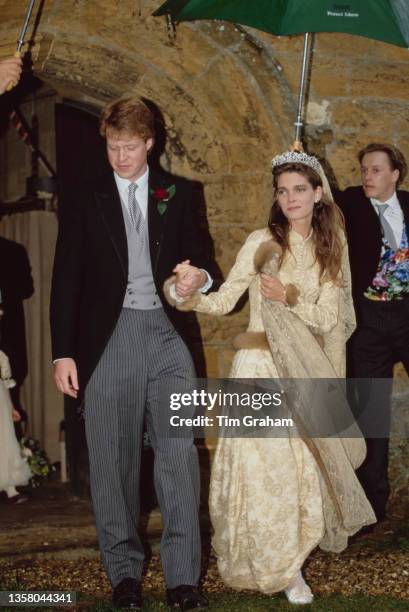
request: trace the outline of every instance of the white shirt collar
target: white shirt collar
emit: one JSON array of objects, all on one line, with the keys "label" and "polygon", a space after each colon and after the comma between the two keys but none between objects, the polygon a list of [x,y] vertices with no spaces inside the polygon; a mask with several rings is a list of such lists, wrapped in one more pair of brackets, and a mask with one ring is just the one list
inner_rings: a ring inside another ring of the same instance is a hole
[{"label": "white shirt collar", "polygon": [[131,183],[134,182],[137,184],[139,191],[146,190],[148,185],[149,175],[149,167],[147,167],[145,173],[135,181],[131,181],[128,179],[121,177],[114,171],[114,176],[117,187],[121,195],[124,195],[127,191]]},{"label": "white shirt collar", "polygon": [[149,169],[147,166],[145,173],[135,181],[130,181],[129,179],[123,178],[118,175],[114,172],[114,176],[117,187],[123,207],[128,211],[129,185],[134,182],[138,185],[136,197],[143,216],[146,220],[147,216],[149,193],[148,194]]},{"label": "white shirt collar", "polygon": [[370,198],[372,205],[387,205],[393,210],[400,210],[400,206],[396,191],[395,191],[393,195],[386,201],[382,202],[374,198]]},{"label": "white shirt collar", "polygon": [[396,192],[385,202],[380,202],[372,197],[370,200],[372,205],[377,214],[380,215],[377,205],[387,205],[387,207],[384,211],[384,215],[392,229],[396,242],[399,246],[402,238],[402,234],[404,227],[404,219],[403,214]]},{"label": "white shirt collar", "polygon": [[114,173],[115,181],[119,191],[122,193],[127,189],[131,183],[135,183],[138,185],[138,189],[144,189],[148,186],[149,176],[149,166],[147,166],[145,172],[135,181],[131,181],[120,176],[115,171]]}]

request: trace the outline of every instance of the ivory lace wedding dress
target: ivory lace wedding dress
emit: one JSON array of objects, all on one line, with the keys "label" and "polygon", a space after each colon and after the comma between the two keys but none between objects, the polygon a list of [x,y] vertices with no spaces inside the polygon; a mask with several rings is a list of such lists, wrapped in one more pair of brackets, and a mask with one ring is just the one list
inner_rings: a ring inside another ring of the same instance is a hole
[{"label": "ivory lace wedding dress", "polygon": [[[213,462],[209,505],[214,532],[213,545],[218,557],[219,572],[226,584],[237,589],[256,589],[268,594],[285,589],[300,569],[309,553],[317,546],[338,552],[346,546],[348,537],[365,525],[375,522],[373,511],[354,473],[365,457],[365,443],[358,433],[356,438],[306,441],[299,437],[277,438],[220,438]],[[290,231],[290,248],[278,272],[273,250],[266,249],[268,256],[260,255],[266,245],[274,245],[268,228],[253,232],[242,247],[226,281],[218,291],[209,295],[196,294],[181,307],[213,315],[223,315],[231,311],[242,294],[249,289],[250,319],[244,345],[255,345],[251,348],[241,348],[235,355],[230,374],[231,378],[325,378],[345,376],[345,344],[356,323],[350,293],[350,278],[345,246],[343,287],[331,282],[319,283],[319,267],[315,261],[312,237],[304,239],[294,231]],[[269,264],[284,286],[293,285],[299,292],[297,303],[289,307],[262,299],[260,291],[260,270],[269,271]],[[265,335],[268,342],[259,346],[257,338]],[[324,351],[316,340],[319,335],[324,343]]]}]

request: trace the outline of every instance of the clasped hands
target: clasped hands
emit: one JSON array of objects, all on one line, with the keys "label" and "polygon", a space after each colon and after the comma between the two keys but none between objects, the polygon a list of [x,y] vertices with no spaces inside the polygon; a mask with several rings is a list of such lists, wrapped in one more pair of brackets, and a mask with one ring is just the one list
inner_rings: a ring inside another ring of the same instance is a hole
[{"label": "clasped hands", "polygon": [[[185,298],[190,296],[202,286],[206,280],[204,272],[196,267],[190,265],[190,261],[187,260],[177,265],[173,271],[176,275],[175,288],[176,292],[179,297]],[[286,304],[286,289],[278,278],[265,273],[261,273],[260,278],[261,283],[260,288],[261,293],[264,298]]]},{"label": "clasped hands", "polygon": [[[186,260],[176,265],[173,271],[176,276],[175,285],[175,289],[178,296],[182,298],[188,298],[205,284],[206,280],[206,275],[204,271],[190,264],[190,260]],[[57,361],[54,367],[54,377],[58,389],[69,396],[76,398],[79,390],[76,364],[74,360],[68,358]],[[260,275],[261,285],[261,293],[264,298],[286,304],[286,291],[284,285],[275,277],[263,273]]]},{"label": "clasped hands", "polygon": [[182,298],[188,298],[205,284],[207,279],[204,271],[190,264],[190,260],[186,260],[176,265],[173,271],[176,275],[175,286],[176,294]]}]

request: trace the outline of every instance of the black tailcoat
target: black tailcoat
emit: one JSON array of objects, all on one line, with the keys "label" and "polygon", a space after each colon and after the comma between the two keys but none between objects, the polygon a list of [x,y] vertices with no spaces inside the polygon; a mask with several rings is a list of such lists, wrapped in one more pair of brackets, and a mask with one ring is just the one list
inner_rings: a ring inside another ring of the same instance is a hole
[{"label": "black tailcoat", "polygon": [[[79,187],[63,197],[60,208],[61,217],[54,264],[50,312],[51,320],[53,359],[72,357],[77,363],[81,395],[115,327],[122,308],[128,280],[128,262],[127,239],[121,203],[113,174],[109,172],[99,180]],[[164,299],[162,287],[164,282],[172,273],[173,267],[182,260],[189,259],[193,265],[207,269],[209,262],[203,251],[204,242],[201,237],[199,208],[193,197],[192,184],[186,180],[150,170],[149,180],[148,220],[150,253],[153,275],[158,293],[169,316],[176,328],[181,331],[183,314],[169,307]],[[168,188],[175,184],[176,192],[167,204],[166,211],[161,215],[153,191],[160,187]]]}]

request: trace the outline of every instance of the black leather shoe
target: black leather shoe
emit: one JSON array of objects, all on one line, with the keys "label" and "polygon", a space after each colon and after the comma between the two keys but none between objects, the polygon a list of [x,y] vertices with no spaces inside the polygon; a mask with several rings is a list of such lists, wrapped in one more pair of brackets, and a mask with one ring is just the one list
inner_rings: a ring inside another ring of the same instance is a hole
[{"label": "black leather shoe", "polygon": [[126,608],[136,610],[142,610],[142,593],[141,584],[138,580],[129,577],[122,580],[113,590],[113,595],[112,600],[114,608]]},{"label": "black leather shoe", "polygon": [[178,587],[171,589],[167,589],[167,602],[170,607],[179,608],[182,612],[186,612],[192,610],[208,608],[208,601],[206,597],[200,593],[197,587],[189,585],[179,585]]}]

